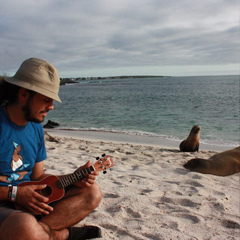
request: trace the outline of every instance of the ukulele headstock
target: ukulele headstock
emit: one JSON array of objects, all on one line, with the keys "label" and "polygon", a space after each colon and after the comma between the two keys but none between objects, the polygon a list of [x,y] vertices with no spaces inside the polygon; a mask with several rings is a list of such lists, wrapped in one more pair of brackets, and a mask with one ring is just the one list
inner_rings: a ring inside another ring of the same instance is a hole
[{"label": "ukulele headstock", "polygon": [[93,165],[96,171],[103,171],[104,175],[105,174],[107,169],[112,168],[114,164],[113,161],[113,159],[108,155],[103,154],[100,159],[98,156],[96,159],[97,160]]}]

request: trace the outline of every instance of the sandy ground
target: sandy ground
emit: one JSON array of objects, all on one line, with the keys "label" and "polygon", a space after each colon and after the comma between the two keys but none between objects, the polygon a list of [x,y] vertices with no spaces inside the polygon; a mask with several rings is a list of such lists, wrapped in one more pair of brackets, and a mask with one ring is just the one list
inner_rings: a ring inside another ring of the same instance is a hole
[{"label": "sandy ground", "polygon": [[216,153],[216,150],[201,150],[195,153],[188,153],[180,152],[177,146],[156,146],[149,144],[132,143],[92,139],[88,140],[77,137],[69,131],[64,137],[56,131],[50,131],[51,135],[58,138],[59,142],[46,142],[48,158],[45,162],[46,172],[57,175],[71,173],[89,160],[96,162],[95,158],[104,153],[111,155],[114,161],[113,171],[109,171],[105,174],[100,173],[97,180],[101,187],[103,194],[103,199],[98,208],[77,225],[92,224],[101,227],[104,240],[113,240],[117,239],[126,240],[134,239],[139,240],[177,239],[186,240],[195,239],[204,240],[208,239],[215,240],[240,239],[240,174],[223,177],[190,172],[182,167],[185,162],[195,157],[208,158]]}]

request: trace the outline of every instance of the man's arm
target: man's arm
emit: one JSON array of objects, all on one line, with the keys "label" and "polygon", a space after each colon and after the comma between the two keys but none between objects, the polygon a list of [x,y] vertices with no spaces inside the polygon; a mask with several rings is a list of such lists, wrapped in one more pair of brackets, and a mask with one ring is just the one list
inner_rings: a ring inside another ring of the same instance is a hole
[{"label": "man's arm", "polygon": [[0,201],[7,201],[8,199],[9,187],[7,186],[1,186],[0,189]]},{"label": "man's arm", "polygon": [[50,175],[51,174],[44,174],[44,161],[43,161],[36,163],[32,171],[31,178],[32,181],[38,181]]},{"label": "man's arm", "polygon": [[[44,175],[44,164],[42,160],[42,162],[36,163],[34,169],[33,167],[33,171],[31,177],[32,180],[36,180],[44,178],[44,177],[48,175]],[[7,186],[1,186],[0,189],[0,201],[7,201],[8,199],[9,191],[9,187]]]}]

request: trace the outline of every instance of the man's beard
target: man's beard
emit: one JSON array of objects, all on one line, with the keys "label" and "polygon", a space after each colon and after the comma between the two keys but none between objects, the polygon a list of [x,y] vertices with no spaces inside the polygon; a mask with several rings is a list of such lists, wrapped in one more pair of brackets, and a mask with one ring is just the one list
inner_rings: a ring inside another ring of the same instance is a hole
[{"label": "man's beard", "polygon": [[24,112],[25,118],[28,121],[37,123],[41,123],[45,120],[44,119],[40,120],[42,119],[37,119],[36,117],[32,116],[31,105],[31,98],[26,102],[25,106],[22,107],[22,111]]}]

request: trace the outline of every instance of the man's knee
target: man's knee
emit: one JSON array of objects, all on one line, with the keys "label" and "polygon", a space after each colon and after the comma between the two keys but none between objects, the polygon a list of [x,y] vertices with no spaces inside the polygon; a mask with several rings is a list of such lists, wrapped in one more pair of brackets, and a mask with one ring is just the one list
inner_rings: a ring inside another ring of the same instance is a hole
[{"label": "man's knee", "polygon": [[99,204],[101,201],[102,197],[102,193],[99,185],[95,182],[95,183],[90,186],[92,187],[88,187],[82,188],[74,187],[67,191],[64,198],[67,199],[74,197],[72,198],[78,198],[82,201],[75,200],[80,204],[81,207],[83,203],[84,204],[84,208],[89,210],[88,211],[90,212],[96,208]]},{"label": "man's knee", "polygon": [[102,197],[102,192],[100,186],[96,183],[94,183],[91,187],[90,189],[89,187],[89,194],[88,201],[91,208],[94,209],[100,204]]}]

